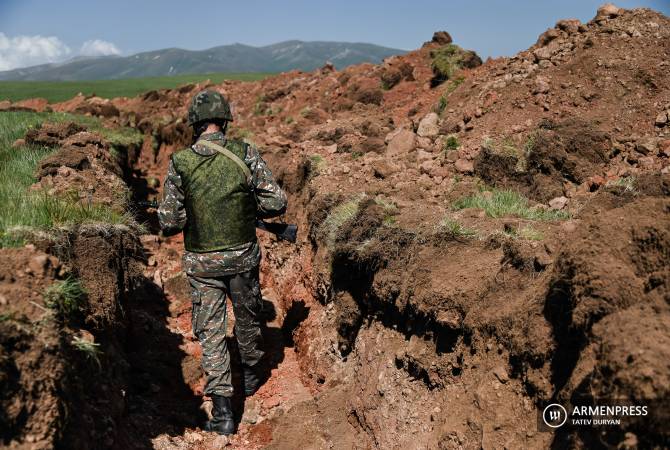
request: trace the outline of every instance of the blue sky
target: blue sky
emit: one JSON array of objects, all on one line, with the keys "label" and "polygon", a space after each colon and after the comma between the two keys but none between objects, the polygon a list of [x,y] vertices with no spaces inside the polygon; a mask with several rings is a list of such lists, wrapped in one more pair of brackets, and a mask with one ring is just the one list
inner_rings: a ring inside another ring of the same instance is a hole
[{"label": "blue sky", "polygon": [[[290,39],[368,42],[403,49],[416,49],[437,30],[448,30],[458,45],[475,50],[484,57],[510,55],[533,44],[538,35],[561,18],[577,18],[583,21],[591,20],[601,0],[485,0],[464,2],[443,0],[383,1],[344,0],[324,2],[301,0],[249,0],[245,1],[207,0],[176,1],[170,0],[0,0],[0,71],[4,66],[34,64],[40,51],[53,59],[64,59],[81,54],[127,54],[169,47],[200,49],[237,42],[253,45],[264,45]],[[655,8],[670,16],[670,0],[627,0],[614,2],[619,6],[628,8],[640,6]],[[18,49],[28,54],[23,57],[11,54]],[[49,42],[35,41],[36,36],[53,39]],[[33,39],[20,41],[20,37]]]}]

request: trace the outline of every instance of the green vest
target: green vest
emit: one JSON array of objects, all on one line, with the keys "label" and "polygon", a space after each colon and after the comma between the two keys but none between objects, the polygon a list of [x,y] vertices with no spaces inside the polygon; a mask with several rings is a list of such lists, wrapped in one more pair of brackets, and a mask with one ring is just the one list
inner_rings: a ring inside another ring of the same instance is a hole
[{"label": "green vest", "polygon": [[[234,246],[251,242],[256,239],[255,225],[256,221],[256,200],[241,168],[229,158],[217,152],[212,155],[201,155],[189,148],[175,153],[172,157],[174,168],[181,177],[187,220],[184,230],[184,241],[185,249],[192,252],[207,252],[227,250]],[[225,147],[244,161],[246,146],[243,142],[227,141]]]}]

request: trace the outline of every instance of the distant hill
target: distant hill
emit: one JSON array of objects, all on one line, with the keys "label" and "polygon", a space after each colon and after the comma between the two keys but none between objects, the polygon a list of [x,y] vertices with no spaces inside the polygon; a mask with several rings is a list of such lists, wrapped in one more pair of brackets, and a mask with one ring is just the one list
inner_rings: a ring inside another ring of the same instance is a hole
[{"label": "distant hill", "polygon": [[266,72],[281,72],[295,69],[309,71],[322,66],[325,62],[330,61],[338,68],[365,62],[379,63],[383,58],[404,53],[406,51],[362,43],[287,41],[267,46],[257,47],[240,44],[220,46],[200,51],[194,51],[172,48],[135,54],[127,57],[111,56],[88,58],[78,58],[62,63],[47,64],[0,72],[0,80],[54,80],[67,81],[113,79],[140,77],[151,77],[183,74],[227,72],[231,73]]}]

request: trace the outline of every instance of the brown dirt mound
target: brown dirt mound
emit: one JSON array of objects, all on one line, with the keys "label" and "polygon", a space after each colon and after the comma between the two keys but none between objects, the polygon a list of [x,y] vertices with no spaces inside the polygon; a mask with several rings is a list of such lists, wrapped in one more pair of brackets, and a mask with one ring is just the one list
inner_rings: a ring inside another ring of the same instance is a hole
[{"label": "brown dirt mound", "polygon": [[110,154],[108,143],[97,133],[88,132],[75,123],[61,124],[45,123],[41,128],[27,131],[26,142],[34,144],[60,147],[57,151],[41,160],[36,169],[36,177],[39,181],[31,188],[43,190],[49,195],[71,196],[87,205],[94,203],[112,206],[119,212],[124,212],[126,186],[122,178],[124,172],[120,164],[124,162]]},{"label": "brown dirt mound", "polygon": [[597,428],[579,431],[578,436],[568,431],[557,436],[558,441],[580,439],[587,445],[604,440],[611,445],[621,442],[627,433],[633,433],[642,447],[652,447],[668,438],[667,430],[657,425],[667,418],[667,411],[658,405],[668,401],[667,379],[670,367],[666,358],[658,357],[666,352],[670,311],[668,305],[670,278],[667,262],[670,255],[670,201],[668,197],[642,197],[617,207],[601,211],[599,215],[584,217],[584,224],[558,257],[546,304],[546,314],[553,327],[558,346],[553,362],[554,382],[559,389],[558,397],[568,404],[608,402],[624,402],[630,404],[648,404],[653,411],[648,419],[627,421],[622,427],[603,432]]},{"label": "brown dirt mound", "polygon": [[565,186],[577,186],[585,182],[593,175],[603,173],[612,151],[610,138],[606,133],[596,130],[594,125],[575,119],[570,119],[561,123],[543,122],[538,130],[532,134],[523,151],[519,151],[514,148],[497,149],[494,144],[483,149],[475,160],[475,173],[492,186],[515,188],[526,193],[532,198],[542,202],[547,202],[553,198],[563,196],[570,189]]},{"label": "brown dirt mound", "polygon": [[69,122],[65,123],[45,123],[38,128],[30,129],[26,134],[25,139],[27,144],[40,145],[52,147],[55,146],[60,145],[61,141],[77,133],[84,131],[86,128],[74,122]]},{"label": "brown dirt mound", "polygon": [[[123,392],[127,367],[119,341],[120,336],[111,331],[122,324],[116,318],[103,324],[88,313],[88,307],[69,317],[52,310],[44,303],[43,292],[57,279],[68,274],[57,258],[28,247],[20,249],[3,249],[0,253],[2,272],[0,276],[0,376],[4,386],[0,400],[0,412],[4,426],[0,436],[2,444],[11,448],[110,448],[114,442],[117,423],[125,407]],[[108,247],[102,251],[109,256],[108,264],[102,265],[96,263],[92,266],[97,273],[114,277],[118,291],[110,292],[104,303],[122,304],[134,272],[122,266],[117,247],[112,253]],[[98,287],[88,274],[74,270],[86,289],[90,311],[95,311]],[[98,352],[84,352],[77,342],[87,342],[99,346]],[[89,242],[89,254],[101,248]],[[72,260],[64,256],[66,263],[77,265],[77,259]],[[98,328],[88,328],[87,323],[97,323]],[[112,241],[111,248],[120,243]],[[107,238],[101,237],[103,244]]]}]

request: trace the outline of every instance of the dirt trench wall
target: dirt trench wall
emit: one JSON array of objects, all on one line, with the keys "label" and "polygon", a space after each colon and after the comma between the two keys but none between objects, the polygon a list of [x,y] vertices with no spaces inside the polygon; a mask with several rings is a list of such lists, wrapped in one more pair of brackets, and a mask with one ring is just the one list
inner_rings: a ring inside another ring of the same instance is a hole
[{"label": "dirt trench wall", "polygon": [[[70,233],[63,238],[72,244],[66,248],[27,248],[1,250],[0,255],[4,269],[0,290],[3,300],[2,341],[0,357],[0,375],[3,385],[0,407],[3,422],[2,443],[9,448],[110,448],[115,441],[116,429],[125,410],[124,392],[128,383],[128,363],[125,356],[125,331],[129,323],[128,310],[133,287],[138,281],[141,258],[137,238],[125,228],[84,228]],[[87,291],[85,305],[76,316],[64,318],[43,306],[42,292],[58,279],[66,276],[76,276]],[[95,354],[78,348],[77,342],[91,343],[97,347]]]},{"label": "dirt trench wall", "polygon": [[[0,249],[0,356],[0,443],[3,447],[39,449],[56,448],[110,448],[115,445],[118,429],[126,412],[130,365],[127,354],[128,337],[137,290],[147,282],[142,273],[145,257],[136,231],[127,226],[98,223],[52,230],[48,233],[32,233],[26,238],[33,243],[21,248]],[[137,150],[132,144],[127,148],[115,148],[124,159],[112,157],[110,146],[101,136],[71,124],[46,124],[40,129],[31,130],[27,138],[36,144],[58,147],[57,151],[41,162],[38,168],[39,183],[46,183],[56,196],[63,189],[91,193],[87,200],[122,208],[116,201],[126,186],[121,176],[128,169],[125,165],[135,159]],[[67,280],[77,280],[85,290],[71,309],[57,308],[45,301],[48,289]]]},{"label": "dirt trench wall", "polygon": [[[303,209],[294,206],[312,238],[293,253],[281,246],[275,249],[281,256],[269,254],[267,274],[288,309],[300,294],[308,294],[308,316],[293,333],[304,374],[321,393],[315,407],[326,421],[338,416],[371,447],[406,448],[419,444],[428,448],[543,448],[555,446],[604,448],[634,438],[643,446],[655,446],[665,441],[661,403],[667,401],[667,358],[655,358],[666,346],[668,307],[669,203],[667,174],[642,177],[636,194],[614,186],[594,196],[575,220],[578,228],[563,230],[542,245],[514,240],[461,241],[438,235],[422,236],[380,225],[374,203],[363,205],[355,217],[345,224],[332,247],[319,236],[321,224],[336,203],[310,196],[308,189],[302,193],[309,206]],[[615,399],[656,407],[655,416],[601,432],[600,428],[567,429],[555,434],[538,432],[537,408],[555,399],[567,406]],[[289,448],[278,431],[272,448]]]}]

